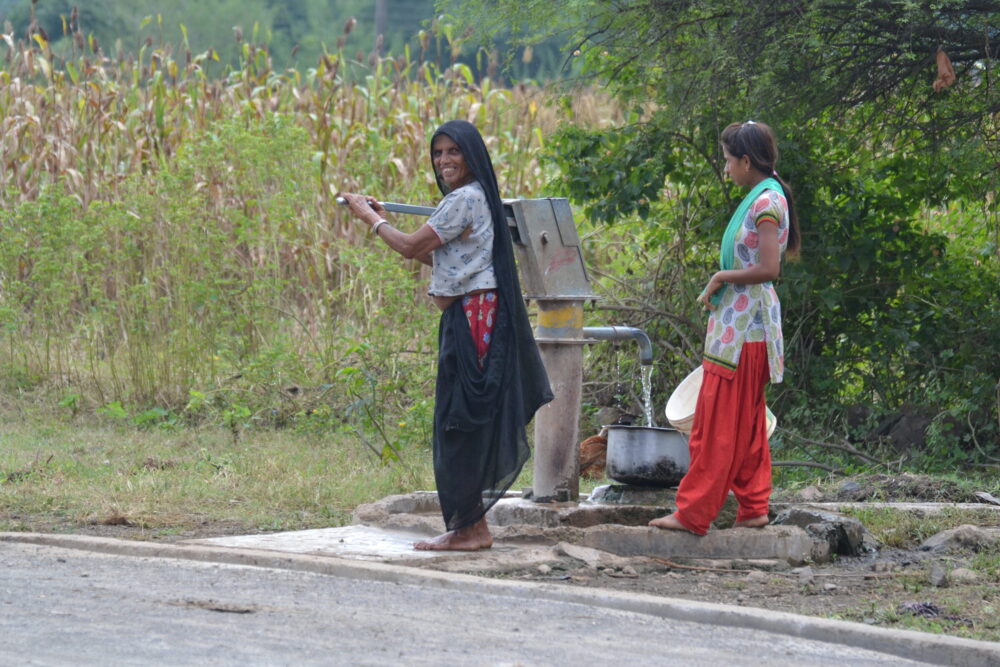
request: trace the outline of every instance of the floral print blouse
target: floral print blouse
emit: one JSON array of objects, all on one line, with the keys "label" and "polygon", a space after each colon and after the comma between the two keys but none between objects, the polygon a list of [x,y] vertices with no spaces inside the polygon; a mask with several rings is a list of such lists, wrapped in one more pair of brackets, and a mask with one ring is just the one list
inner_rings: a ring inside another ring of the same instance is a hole
[{"label": "floral print blouse", "polygon": [[429,291],[431,296],[461,296],[477,290],[496,288],[496,281],[493,265],[493,219],[485,193],[477,180],[451,191],[440,203],[427,222],[437,234],[443,245],[433,251],[433,265]]},{"label": "floral print blouse", "polygon": [[[769,281],[761,284],[725,284],[721,302],[709,317],[704,352],[705,369],[730,377],[735,373],[744,342],[765,342],[767,348],[771,383],[782,382],[784,367],[784,348],[781,321],[781,306],[773,284]],[[783,254],[787,246],[789,229],[787,202],[783,194],[766,189],[749,208],[734,242],[734,270],[752,267],[760,262],[758,225],[766,221],[778,226],[779,251]]]}]

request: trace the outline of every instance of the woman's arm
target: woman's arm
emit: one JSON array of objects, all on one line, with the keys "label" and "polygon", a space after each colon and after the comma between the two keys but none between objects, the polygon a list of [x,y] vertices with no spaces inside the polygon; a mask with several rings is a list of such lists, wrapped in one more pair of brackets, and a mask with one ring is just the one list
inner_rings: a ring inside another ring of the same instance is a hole
[{"label": "woman's arm", "polygon": [[443,245],[439,236],[429,224],[425,224],[412,234],[408,234],[397,229],[388,224],[381,224],[376,232],[378,236],[384,240],[389,247],[408,259],[415,259],[427,265],[433,265],[431,252]]},{"label": "woman's arm", "polygon": [[[427,265],[432,265],[431,251],[443,245],[436,232],[427,224],[420,227],[416,232],[409,234],[384,223],[378,225],[377,235],[384,240],[389,247],[407,259],[415,259]],[[385,220],[386,211],[375,198],[363,195],[350,193],[339,193],[345,200],[352,213],[371,228],[381,220]]]},{"label": "woman's arm", "polygon": [[757,228],[759,239],[759,263],[748,268],[719,271],[712,275],[708,283],[698,299],[706,308],[714,310],[715,306],[710,303],[711,296],[722,287],[724,283],[743,284],[757,284],[766,282],[776,279],[780,274],[780,246],[778,240],[778,227],[774,222],[768,220],[759,222]]}]

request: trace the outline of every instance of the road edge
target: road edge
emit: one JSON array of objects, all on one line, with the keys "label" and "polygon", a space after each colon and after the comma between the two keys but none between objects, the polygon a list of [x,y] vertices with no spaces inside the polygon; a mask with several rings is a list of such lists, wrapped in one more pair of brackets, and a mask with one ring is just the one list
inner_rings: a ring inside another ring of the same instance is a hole
[{"label": "road edge", "polygon": [[544,599],[639,613],[667,619],[727,627],[739,627],[870,650],[912,660],[943,665],[968,666],[1000,665],[1000,643],[929,634],[916,631],[879,628],[857,623],[768,610],[601,589],[570,588],[554,584],[493,579],[384,563],[254,549],[197,545],[165,544],[92,536],[0,532],[0,542],[32,544],[132,557],[177,559],[254,567],[302,571],[326,575],[410,585],[433,586],[441,589],[491,593],[525,600]]}]

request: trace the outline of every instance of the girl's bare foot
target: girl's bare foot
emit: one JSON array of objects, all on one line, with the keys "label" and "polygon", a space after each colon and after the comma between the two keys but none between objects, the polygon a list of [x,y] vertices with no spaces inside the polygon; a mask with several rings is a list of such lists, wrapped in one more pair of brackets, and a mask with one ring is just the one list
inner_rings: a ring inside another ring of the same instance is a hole
[{"label": "girl's bare foot", "polygon": [[492,544],[492,537],[489,531],[485,517],[474,524],[457,530],[450,531],[430,540],[417,542],[413,545],[415,550],[449,550],[472,551],[491,548]]},{"label": "girl's bare foot", "polygon": [[670,514],[647,522],[649,526],[665,529],[674,530],[684,530],[690,532],[677,518],[675,514]]},{"label": "girl's bare foot", "polygon": [[767,514],[749,519],[737,521],[734,521],[733,528],[739,528],[744,527],[751,528],[762,527],[769,524],[769,519]]}]

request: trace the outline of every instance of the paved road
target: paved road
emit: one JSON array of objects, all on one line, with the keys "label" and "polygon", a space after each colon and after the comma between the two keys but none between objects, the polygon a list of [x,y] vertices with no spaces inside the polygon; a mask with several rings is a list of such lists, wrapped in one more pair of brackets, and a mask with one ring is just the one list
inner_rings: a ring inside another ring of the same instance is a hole
[{"label": "paved road", "polygon": [[863,665],[914,664],[877,653],[777,635],[666,620],[640,614],[541,600],[527,602],[502,596],[336,577],[302,572],[167,559],[114,556],[31,544],[0,543],[0,664],[76,665],[185,664],[240,665],[277,664],[426,665],[586,665],[606,662],[635,665],[691,664],[706,665]]}]

